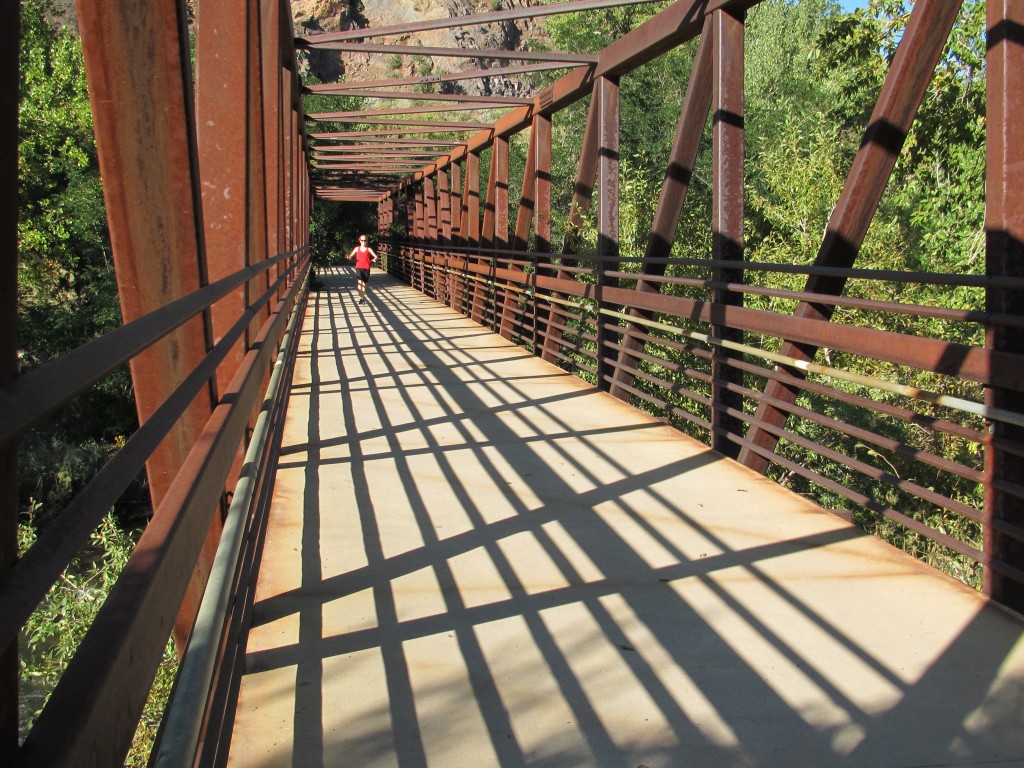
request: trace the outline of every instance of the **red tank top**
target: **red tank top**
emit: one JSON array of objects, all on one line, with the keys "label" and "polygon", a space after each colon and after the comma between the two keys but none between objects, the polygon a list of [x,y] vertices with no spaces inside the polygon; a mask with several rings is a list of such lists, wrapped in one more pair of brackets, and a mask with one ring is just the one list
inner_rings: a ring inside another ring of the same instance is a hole
[{"label": "red tank top", "polygon": [[360,269],[370,269],[371,265],[370,250],[368,247],[362,246],[358,246],[356,250],[355,263],[355,268]]}]

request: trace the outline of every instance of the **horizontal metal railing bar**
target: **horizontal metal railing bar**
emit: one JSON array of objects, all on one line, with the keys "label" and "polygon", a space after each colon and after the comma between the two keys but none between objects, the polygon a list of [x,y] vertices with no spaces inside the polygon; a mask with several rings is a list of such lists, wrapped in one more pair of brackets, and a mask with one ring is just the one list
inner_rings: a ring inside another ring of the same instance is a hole
[{"label": "horizontal metal railing bar", "polygon": [[1024,528],[1001,518],[993,518],[989,523],[990,527],[995,530],[1010,536],[1023,543],[1024,543]]},{"label": "horizontal metal railing bar", "polygon": [[[796,341],[806,340],[809,344],[826,337],[829,346],[838,351],[883,360],[939,374],[951,374],[939,369],[950,364],[944,361],[954,358],[959,361],[956,372],[960,377],[981,383],[996,384],[1012,388],[1024,387],[1024,357],[1017,355],[886,331],[847,325],[840,327],[828,321],[785,317],[758,310],[725,307],[734,326],[746,331],[775,336],[783,335]],[[606,286],[603,290],[607,304],[625,306],[642,311],[652,311],[677,317],[704,318],[721,305],[662,294],[651,294]],[[537,283],[541,290],[575,295],[589,301],[594,302],[595,285],[538,276]]]},{"label": "horizontal metal railing bar", "polygon": [[1001,559],[992,557],[988,560],[987,566],[1019,584],[1024,584],[1024,570],[1021,569]]},{"label": "horizontal metal railing bar", "polygon": [[[726,268],[746,271],[771,272],[809,276],[825,276],[893,282],[980,288],[1024,289],[1024,277],[994,276],[947,273],[836,267],[761,262],[703,259],[688,257],[673,257],[651,258],[640,256],[599,257],[595,254],[581,253],[567,253],[489,248],[485,251],[479,247],[445,244],[405,242],[390,240],[391,245],[435,252],[451,251],[487,259],[494,255],[509,255],[532,261],[533,257],[539,257],[539,268],[556,269],[563,267],[553,259],[566,259],[609,264],[642,263],[709,268]],[[634,279],[655,279],[640,272],[622,272],[617,274]],[[578,271],[590,271],[584,268]]]},{"label": "horizontal metal railing bar", "polygon": [[[846,402],[872,410],[881,411],[906,421],[911,421],[918,417],[929,420],[928,426],[956,434],[961,437],[979,442],[984,438],[981,433],[966,429],[959,425],[928,417],[862,398],[851,396],[846,393],[819,385],[816,389],[820,394],[836,398],[840,397]],[[737,360],[729,360],[730,364],[766,377],[783,378],[773,371],[748,364],[743,364]],[[658,364],[692,377],[696,373],[691,369],[681,370],[666,359],[644,355],[643,358],[654,364]],[[666,344],[678,349],[684,346],[664,337],[640,334],[646,341],[658,344]],[[956,473],[980,482],[981,474],[964,468],[968,474]],[[805,411],[803,415],[817,421],[816,416],[813,411]],[[797,386],[806,380],[799,380],[788,377]],[[962,465],[942,466],[951,471]],[[693,353],[698,350],[695,346],[686,351]],[[811,389],[812,387],[804,383],[804,388]]]},{"label": "horizontal metal railing bar", "polygon": [[891,520],[976,562],[982,562],[982,552],[976,548],[938,531],[898,511],[879,503],[805,467],[782,456],[762,448],[739,436],[727,433],[728,439],[765,457],[772,463],[784,468],[795,474],[839,495],[856,504]]},{"label": "horizontal metal railing bar", "polygon": [[769,369],[739,360],[734,360],[735,365],[753,374],[780,381],[805,391],[888,416],[951,436],[977,443],[985,442],[986,437],[982,432],[964,425],[883,402],[833,388],[822,383],[803,378],[797,378],[783,368]]},{"label": "horizontal metal railing bar", "polygon": [[104,515],[115,503],[199,392],[215,373],[218,366],[263,307],[275,296],[278,289],[294,271],[294,264],[249,308],[196,367],[71,501],[42,532],[35,543],[11,568],[6,588],[0,595],[0,645],[12,641],[75,554],[84,546]]},{"label": "horizontal metal railing bar", "polygon": [[[915,482],[904,479],[889,471],[876,467],[848,454],[838,451],[823,444],[779,427],[775,427],[758,421],[758,426],[797,446],[857,472],[871,479],[902,491],[936,506],[980,523],[982,519],[982,513],[968,505],[932,491]],[[724,408],[724,412],[746,421],[750,421],[746,414],[731,408]]]},{"label": "horizontal metal railing bar", "polygon": [[1005,327],[1024,327],[1024,317],[1002,313],[991,313],[981,310],[952,309],[919,304],[910,304],[890,301],[865,299],[808,292],[769,288],[744,284],[692,278],[638,276],[634,273],[618,273],[625,277],[644,282],[684,286],[712,290],[725,290],[729,292],[854,309],[892,314],[912,315],[962,323],[997,325]]},{"label": "horizontal metal railing bar", "polygon": [[993,487],[1001,491],[1018,499],[1024,500],[1024,485],[1006,480],[1001,478],[998,478],[991,481]]},{"label": "horizontal metal railing bar", "polygon": [[[849,423],[825,415],[804,407],[782,401],[748,388],[729,385],[732,389],[757,402],[765,402],[804,420],[906,457],[910,459],[976,483],[984,482],[984,473],[953,461]],[[762,421],[749,415],[745,420],[749,423],[770,430]]]},{"label": "horizontal metal railing bar", "polygon": [[189,768],[193,766],[222,637],[230,612],[232,592],[247,529],[246,523],[258,485],[258,475],[269,440],[273,414],[291,353],[297,344],[302,300],[294,302],[287,328],[279,344],[279,351],[248,446],[224,524],[217,550],[192,633],[180,665],[172,696],[161,724],[161,740],[150,763],[158,768]]},{"label": "horizontal metal railing bar", "polygon": [[916,387],[912,387],[813,363],[809,363],[747,345],[716,338],[705,334],[664,323],[655,322],[607,309],[601,309],[603,314],[643,324],[705,341],[709,344],[718,346],[809,372],[818,374],[928,402],[993,420],[1024,426],[1024,415],[1001,408],[996,408],[957,397],[930,392]]},{"label": "horizontal metal railing bar", "polygon": [[126,752],[133,728],[139,716],[199,552],[261,386],[264,372],[273,358],[289,309],[305,282],[308,270],[292,281],[270,322],[265,324],[188,455],[113,588],[27,738],[21,755],[24,766],[38,766],[91,763],[107,765]]},{"label": "horizontal metal railing bar", "polygon": [[[683,397],[696,403],[710,408],[712,403],[710,398],[678,384],[666,381],[652,374],[642,371],[636,371],[636,377],[655,385],[667,392],[678,397]],[[667,400],[656,399],[649,393],[644,393],[644,398],[663,407],[676,405]],[[621,382],[615,384],[624,389],[632,389]]]},{"label": "horizontal metal railing bar", "polygon": [[238,286],[258,276],[275,264],[296,254],[300,249],[296,249],[247,267],[114,330],[20,376],[0,390],[0,443],[12,439],[47,416],[158,340],[210,306]]}]

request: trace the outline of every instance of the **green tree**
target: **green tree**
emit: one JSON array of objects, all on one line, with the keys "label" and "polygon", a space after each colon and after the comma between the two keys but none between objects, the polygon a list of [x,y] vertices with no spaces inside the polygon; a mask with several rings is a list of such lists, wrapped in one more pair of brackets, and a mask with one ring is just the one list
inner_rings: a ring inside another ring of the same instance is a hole
[{"label": "green tree", "polygon": [[[25,370],[54,358],[116,327],[121,323],[80,42],[72,30],[49,23],[51,5],[44,0],[24,0],[21,11],[21,67],[19,129],[19,322],[18,331],[20,367]],[[105,379],[25,437],[19,447],[19,493],[23,506],[37,505],[36,522],[43,525],[106,460],[136,424],[129,376],[125,368]],[[124,504],[133,507],[139,489]]]}]

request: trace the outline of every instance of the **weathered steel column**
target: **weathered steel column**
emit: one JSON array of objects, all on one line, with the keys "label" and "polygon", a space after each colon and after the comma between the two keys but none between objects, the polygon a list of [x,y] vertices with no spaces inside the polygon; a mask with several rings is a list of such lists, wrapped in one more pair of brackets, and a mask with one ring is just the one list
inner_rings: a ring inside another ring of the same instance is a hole
[{"label": "weathered steel column", "polygon": [[[452,163],[450,169],[450,187],[452,214],[452,237],[451,242],[453,246],[463,246],[465,242],[462,229],[463,223],[464,178],[463,167],[461,163]],[[458,254],[455,258],[455,264],[449,258],[449,298],[448,305],[457,311],[461,311],[462,294],[464,282],[462,278],[462,272],[465,262],[464,254]]]},{"label": "weathered steel column", "polygon": [[595,309],[596,336],[597,340],[595,352],[597,385],[602,390],[608,391],[613,370],[611,345],[613,333],[606,328],[609,321],[600,312],[604,309],[603,288],[618,282],[607,277],[607,271],[618,268],[619,252],[619,121],[620,94],[618,81],[602,76],[595,85],[595,96],[598,100],[599,114],[598,201],[597,221],[598,237],[596,260],[597,283]]},{"label": "weathered steel column", "polygon": [[[282,31],[281,26],[280,0],[262,0],[261,39],[263,48],[262,61],[265,182],[267,226],[267,250],[270,257],[282,252],[281,199],[281,180],[280,149],[282,141],[281,104],[282,97],[281,62],[282,57],[281,46]],[[272,280],[273,275],[268,275],[268,285]]]},{"label": "weathered steel column", "polygon": [[[687,195],[693,167],[699,149],[712,99],[712,17],[708,17],[700,40],[653,221],[647,243],[641,272],[643,276],[664,276],[679,220]],[[639,363],[639,357],[646,345],[641,335],[647,330],[636,323],[628,323],[626,329],[610,394],[628,402]],[[636,289],[637,293],[659,293],[660,283],[642,278],[637,281]],[[651,320],[655,313],[645,310],[632,309],[630,315]]]},{"label": "weathered steel column", "polygon": [[436,273],[435,284],[436,298],[443,303],[449,303],[450,284],[449,277],[450,246],[452,235],[451,208],[451,199],[449,183],[449,168],[447,167],[438,170],[438,201],[440,220],[440,228],[438,234],[438,246],[443,250],[436,265]]},{"label": "weathered steel column", "polygon": [[415,203],[415,223],[414,227],[416,247],[414,251],[414,277],[411,285],[421,291],[425,290],[423,278],[424,272],[423,258],[425,253],[424,246],[426,235],[426,215],[425,192],[425,183],[421,181],[414,189]]},{"label": "weathered steel column", "polygon": [[450,166],[450,188],[452,219],[452,226],[451,241],[453,245],[458,245],[462,244],[462,234],[461,230],[462,222],[462,208],[463,202],[461,165],[453,162]]},{"label": "weathered steel column", "polygon": [[[248,234],[250,171],[249,141],[250,115],[249,73],[250,29],[249,0],[200,4],[196,24],[196,126],[203,209],[204,238],[206,246],[208,281],[214,282],[238,271],[253,262]],[[248,284],[243,284],[212,306],[210,310],[214,344],[225,334],[249,306]],[[218,391],[224,391],[241,363],[248,345],[248,338],[244,335],[231,349],[217,370]],[[232,488],[238,475],[242,454],[240,445],[237,463],[229,477],[228,490]]]},{"label": "weathered steel column", "polygon": [[438,213],[437,186],[432,176],[428,176],[424,180],[425,212],[425,247],[429,250],[425,250],[421,262],[423,266],[423,284],[420,289],[430,297],[437,299],[434,266],[435,249],[438,241]]},{"label": "weathered steel column", "polygon": [[[743,261],[744,106],[743,95],[744,76],[743,63],[744,26],[742,17],[723,11],[715,11],[713,19],[714,72],[713,95],[713,258],[717,261]],[[732,384],[742,384],[742,372],[729,364],[730,352],[716,345],[712,351],[712,424],[711,447],[725,455],[735,457],[739,450],[738,444],[728,439],[727,434],[742,436],[743,420],[726,410],[742,411],[742,396],[728,387]],[[713,315],[723,314],[726,306],[742,306],[743,294],[717,287],[713,294]],[[716,267],[713,271],[715,283],[743,283],[743,267],[732,268]],[[715,338],[743,343],[743,331],[713,321],[711,332]]]},{"label": "weathered steel column", "polygon": [[[124,321],[129,322],[194,291],[207,281],[194,127],[192,83],[183,5],[168,1],[146,4],[131,0],[114,0],[100,4],[79,2],[78,11],[115,267]],[[139,421],[144,423],[206,354],[207,333],[201,318],[195,318],[133,359],[131,365]],[[212,393],[205,389],[147,463],[153,507],[157,508],[212,411]],[[174,630],[179,647],[183,649],[207,575],[197,572]],[[137,66],[140,54],[147,59],[147,66]],[[162,85],[157,93],[152,87],[154,80]],[[124,25],[125,18],[135,19],[133,25]]]},{"label": "weathered steel column", "polygon": [[499,319],[499,297],[503,295],[504,289],[499,289],[497,277],[498,251],[507,250],[509,235],[509,211],[508,188],[509,160],[509,145],[507,136],[496,136],[492,149],[494,175],[493,186],[489,193],[493,191],[493,225],[491,235],[491,250],[489,254],[490,266],[488,278],[491,282],[490,296],[491,318],[490,328],[497,330]]},{"label": "weathered steel column", "polygon": [[472,151],[467,158],[464,203],[464,228],[466,235],[466,246],[470,249],[465,255],[466,264],[464,272],[470,280],[465,290],[465,301],[469,304],[462,310],[465,315],[475,320],[478,318],[475,299],[478,285],[478,273],[472,269],[479,262],[481,243],[480,189],[480,158],[478,153]]},{"label": "weathered steel column", "polygon": [[[986,275],[991,278],[1024,278],[1024,191],[1020,185],[1024,174],[1024,92],[1019,81],[1024,70],[1024,0],[989,0],[987,7],[987,68]],[[986,492],[985,496],[984,591],[994,599],[1024,614],[1024,500],[999,485],[1000,480],[1019,484],[1024,474],[1024,457],[1020,454],[1024,439],[1024,428],[996,421],[992,423],[985,455]],[[1024,316],[1024,288],[989,286],[986,299],[986,310],[996,315]],[[986,348],[1024,355],[1024,332],[1018,327],[991,324],[986,330]],[[995,386],[986,389],[986,404],[1019,413],[1024,412],[1024,392]]]},{"label": "weathered steel column", "polygon": [[[527,249],[529,238],[534,216],[536,186],[535,181],[535,144],[537,140],[537,133],[535,127],[530,133],[528,148],[522,183],[522,191],[516,217],[514,233],[509,248],[516,252],[516,260],[520,259],[520,253]],[[520,300],[514,292],[507,291],[502,302],[502,308],[497,328],[500,335],[511,340],[513,336],[514,320]],[[521,266],[509,263],[508,270],[520,274],[524,272]]]},{"label": "weathered steel column", "polygon": [[[0,7],[0,387],[15,379],[17,372],[18,152],[19,54],[20,3],[10,2]],[[17,556],[17,530],[18,508],[16,481],[16,440],[0,443],[0,571],[0,590],[6,585],[9,571]],[[0,763],[11,765],[18,746],[19,709],[18,650],[16,640],[6,648],[0,648]]]},{"label": "weathered steel column", "polygon": [[[594,183],[597,172],[599,140],[598,120],[600,112],[597,91],[599,84],[595,82],[588,111],[588,118],[582,142],[567,224],[562,246],[562,264],[576,264],[576,257],[566,258],[566,254],[577,254],[579,249],[578,233],[591,206]],[[552,303],[549,310],[541,356],[544,361],[555,363],[559,360],[557,355],[563,334],[561,327],[566,318],[565,310],[558,305]],[[561,279],[575,279],[574,273],[559,269],[556,276]],[[555,294],[554,298],[565,298],[560,294]]]},{"label": "weathered steel column", "polygon": [[535,194],[534,203],[534,291],[532,299],[532,342],[534,354],[538,354],[541,341],[541,324],[544,319],[539,308],[539,304],[536,298],[536,282],[539,271],[539,258],[536,254],[551,253],[552,223],[551,215],[552,159],[552,122],[550,114],[537,114],[533,121],[534,149],[533,153]]},{"label": "weathered steel column", "polygon": [[[249,0],[247,19],[248,37],[248,49],[247,88],[249,96],[247,111],[248,126],[247,135],[247,163],[249,170],[248,185],[246,192],[248,207],[246,237],[250,263],[257,263],[266,259],[268,254],[267,190],[266,186],[265,107],[263,60],[265,54],[261,18],[260,0]],[[271,279],[268,272],[250,281],[248,289],[249,296],[261,295],[267,288]],[[254,338],[265,319],[269,318],[272,309],[268,304],[250,326],[248,339]]]}]

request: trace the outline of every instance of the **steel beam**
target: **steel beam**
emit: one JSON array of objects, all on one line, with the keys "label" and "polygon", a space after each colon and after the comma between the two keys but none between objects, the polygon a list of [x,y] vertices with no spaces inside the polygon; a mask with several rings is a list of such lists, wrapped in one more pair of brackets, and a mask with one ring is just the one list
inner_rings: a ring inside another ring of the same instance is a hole
[{"label": "steel beam", "polygon": [[608,391],[613,368],[612,359],[612,343],[619,340],[612,337],[601,311],[606,305],[604,294],[605,288],[618,285],[617,279],[608,277],[606,272],[617,267],[619,256],[619,165],[620,89],[617,79],[599,77],[595,86],[595,97],[598,101],[598,189],[596,275],[596,357],[597,386],[603,390]]},{"label": "steel beam", "polygon": [[[598,124],[600,112],[596,89],[589,105],[587,122],[582,141],[570,208],[561,250],[562,254],[561,264],[575,264],[575,258],[566,258],[566,254],[575,254],[579,251],[578,233],[591,206],[594,184],[597,173],[599,138]],[[556,303],[548,310],[548,322],[541,356],[543,360],[554,363],[558,359],[557,352],[562,336],[561,328],[565,320],[565,313]],[[559,278],[572,278],[571,273],[559,269],[555,275]]]},{"label": "steel beam", "polygon": [[[742,262],[744,250],[744,209],[743,194],[744,172],[744,24],[742,16],[719,10],[712,14],[713,38],[713,202],[712,214],[713,258],[717,261]],[[723,347],[715,346],[712,351],[711,371],[712,379],[711,448],[735,459],[739,446],[728,435],[743,436],[743,421],[734,414],[742,411],[742,396],[737,393],[736,386],[742,384],[743,372],[728,363],[733,354]],[[717,315],[710,328],[713,337],[742,344],[744,337],[742,330],[730,326]],[[712,292],[715,307],[743,306],[743,293],[717,288]],[[712,278],[719,283],[743,283],[743,269],[715,267]]]},{"label": "steel beam", "polygon": [[[1024,70],[1024,0],[991,0],[987,3],[986,112],[987,136],[986,205],[986,276],[991,277],[1024,277],[1024,194],[1020,185],[1024,172],[1024,92],[1019,81]],[[1024,501],[1006,490],[1008,483],[1019,482],[1024,473],[1024,455],[1007,447],[1024,445],[1024,428],[992,421],[985,453],[984,561],[984,591],[994,599],[1024,614],[1024,543],[1002,530],[1007,525],[1024,528]],[[985,332],[987,349],[1024,355],[1024,330],[990,323]],[[990,288],[985,297],[988,312],[1024,315],[1024,290]],[[1024,393],[1019,389],[988,387],[985,404],[1024,414]]]},{"label": "steel beam", "polygon": [[[78,15],[93,107],[97,145],[123,317],[126,323],[197,289],[207,281],[194,128],[193,100],[188,42],[182,9],[169,0],[149,5],[134,0],[115,0],[100,6],[80,1]],[[210,340],[202,319],[197,318],[135,358],[131,365],[139,420],[144,423],[204,355]],[[146,465],[154,509],[158,507],[213,407],[213,392],[202,395]],[[174,631],[179,648],[183,648],[206,576],[198,571]],[[139,51],[146,51],[147,66],[138,66]],[[160,81],[159,100],[150,86]],[[125,26],[124,18],[137,18],[137,24]]]}]

